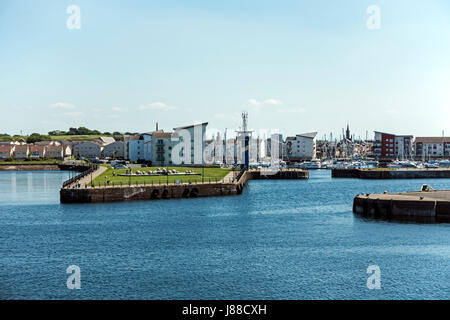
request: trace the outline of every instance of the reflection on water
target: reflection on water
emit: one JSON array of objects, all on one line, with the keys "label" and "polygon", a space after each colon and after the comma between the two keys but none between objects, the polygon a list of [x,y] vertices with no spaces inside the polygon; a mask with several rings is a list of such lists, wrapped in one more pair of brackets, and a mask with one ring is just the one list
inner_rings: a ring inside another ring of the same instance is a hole
[{"label": "reflection on water", "polygon": [[58,191],[61,186],[63,181],[67,180],[69,176],[69,172],[54,172],[50,171],[34,172],[25,171],[23,172],[10,172],[0,171],[0,203],[7,204],[22,204],[45,203],[59,201],[59,195]]}]

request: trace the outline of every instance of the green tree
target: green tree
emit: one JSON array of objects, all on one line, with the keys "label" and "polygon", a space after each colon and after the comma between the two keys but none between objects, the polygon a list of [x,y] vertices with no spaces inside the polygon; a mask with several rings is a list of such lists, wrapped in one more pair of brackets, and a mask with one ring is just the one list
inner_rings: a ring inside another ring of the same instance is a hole
[{"label": "green tree", "polygon": [[51,137],[47,135],[42,135],[38,133],[32,133],[31,135],[26,138],[26,142],[29,143],[33,143],[43,141],[47,141],[51,140]]},{"label": "green tree", "polygon": [[80,127],[76,130],[76,134],[79,135],[87,135],[91,134],[91,130],[87,129],[89,128],[84,127]]}]

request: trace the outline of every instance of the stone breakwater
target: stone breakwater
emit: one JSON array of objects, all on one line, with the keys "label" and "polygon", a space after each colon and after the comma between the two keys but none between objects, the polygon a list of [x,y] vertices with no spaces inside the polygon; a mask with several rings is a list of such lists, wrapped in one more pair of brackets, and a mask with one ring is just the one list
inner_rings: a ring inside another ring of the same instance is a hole
[{"label": "stone breakwater", "polygon": [[383,170],[375,169],[332,169],[332,178],[349,178],[372,179],[416,179],[439,178],[450,178],[450,168],[438,168],[436,169],[387,169]]},{"label": "stone breakwater", "polygon": [[450,190],[438,191],[425,192],[427,191],[384,194],[363,194],[359,195],[354,198],[353,209],[354,213],[365,217],[376,218],[420,221],[435,222],[450,222]]},{"label": "stone breakwater", "polygon": [[245,186],[248,180],[257,179],[309,179],[308,171],[302,170],[287,170],[275,172],[267,175],[258,170],[242,171],[234,182],[201,183],[185,184],[167,184],[128,186],[111,186],[96,188],[73,188],[65,187],[60,190],[60,199],[61,203],[87,203],[141,200],[153,200],[172,199],[238,195],[242,193]]}]

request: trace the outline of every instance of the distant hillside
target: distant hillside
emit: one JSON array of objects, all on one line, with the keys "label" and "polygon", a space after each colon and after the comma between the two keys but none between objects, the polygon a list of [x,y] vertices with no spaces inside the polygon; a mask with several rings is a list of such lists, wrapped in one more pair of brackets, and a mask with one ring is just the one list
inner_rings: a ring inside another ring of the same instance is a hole
[{"label": "distant hillside", "polygon": [[[12,136],[8,134],[0,134],[0,142],[14,141],[18,141],[22,140],[31,143],[38,141],[46,141],[67,140],[71,141],[78,140],[91,140],[96,139],[100,137],[113,137],[117,140],[123,140],[123,134],[119,132],[101,132],[97,130],[91,130],[85,127],[81,127],[77,128],[69,128],[69,131],[55,130],[51,131],[47,134],[33,133],[28,136],[14,135]],[[129,135],[136,133],[125,132],[124,134]]]}]

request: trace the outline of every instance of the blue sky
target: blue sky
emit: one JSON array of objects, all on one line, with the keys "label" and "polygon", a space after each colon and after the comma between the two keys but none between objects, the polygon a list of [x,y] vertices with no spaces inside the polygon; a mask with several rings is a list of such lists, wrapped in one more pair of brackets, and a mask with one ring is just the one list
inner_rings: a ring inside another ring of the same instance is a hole
[{"label": "blue sky", "polygon": [[[71,126],[85,126],[105,131],[151,131],[157,121],[165,130],[199,121],[208,121],[211,129],[237,128],[240,124],[240,112],[249,111],[249,125],[255,129],[278,129],[286,135],[318,130],[320,137],[331,132],[336,136],[348,122],[355,134],[365,138],[365,130],[377,130],[401,134],[438,135],[444,130],[450,134],[450,3],[444,0],[366,1],[362,0],[316,1],[234,1],[128,1],[74,0],[70,1],[38,0],[1,0],[0,5],[0,104],[2,119],[0,132],[17,133],[45,132],[55,129],[66,129]],[[81,10],[81,30],[69,30],[66,26],[68,5],[78,5]],[[369,16],[366,11],[371,4],[381,8],[381,30],[369,30],[365,24]]]}]

